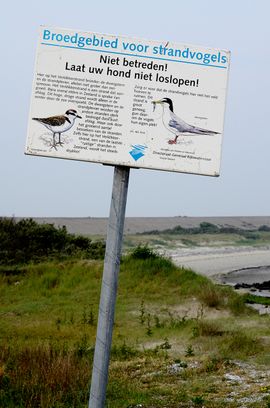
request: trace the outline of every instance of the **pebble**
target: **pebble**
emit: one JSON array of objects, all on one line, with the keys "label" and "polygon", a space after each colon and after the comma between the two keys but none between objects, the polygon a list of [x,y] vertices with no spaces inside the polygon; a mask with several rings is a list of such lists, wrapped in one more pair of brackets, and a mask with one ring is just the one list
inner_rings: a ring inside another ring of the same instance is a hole
[{"label": "pebble", "polygon": [[240,376],[228,373],[227,372],[224,376],[225,379],[232,382],[242,382],[243,380]]}]

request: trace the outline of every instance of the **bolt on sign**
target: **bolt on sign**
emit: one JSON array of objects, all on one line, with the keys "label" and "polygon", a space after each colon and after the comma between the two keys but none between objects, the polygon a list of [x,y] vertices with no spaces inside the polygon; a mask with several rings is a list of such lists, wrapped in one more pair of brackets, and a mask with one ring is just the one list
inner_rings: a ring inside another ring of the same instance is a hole
[{"label": "bolt on sign", "polygon": [[40,27],[28,128],[28,135],[25,154],[70,159],[123,166],[171,171],[215,176],[219,176],[225,105],[230,55],[227,51],[165,41],[153,41],[67,29]]}]

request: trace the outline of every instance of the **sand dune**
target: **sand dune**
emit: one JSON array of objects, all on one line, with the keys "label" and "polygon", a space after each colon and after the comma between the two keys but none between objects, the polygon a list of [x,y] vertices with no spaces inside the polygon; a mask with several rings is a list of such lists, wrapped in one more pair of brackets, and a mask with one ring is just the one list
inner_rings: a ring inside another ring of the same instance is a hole
[{"label": "sand dune", "polygon": [[[155,230],[159,231],[175,227],[180,225],[185,228],[196,227],[202,222],[209,222],[219,226],[232,226],[247,229],[255,229],[262,225],[266,225],[270,227],[270,216],[262,216],[258,217],[254,216],[246,217],[193,217],[177,216],[175,217],[126,217],[125,224],[125,234],[131,234],[142,233],[148,231]],[[51,217],[39,218],[31,217],[36,221],[40,223],[51,223],[57,226],[61,226],[65,225],[70,233],[89,235],[106,235],[108,218],[93,218],[95,217],[71,218]],[[16,218],[18,221],[20,218]]]}]

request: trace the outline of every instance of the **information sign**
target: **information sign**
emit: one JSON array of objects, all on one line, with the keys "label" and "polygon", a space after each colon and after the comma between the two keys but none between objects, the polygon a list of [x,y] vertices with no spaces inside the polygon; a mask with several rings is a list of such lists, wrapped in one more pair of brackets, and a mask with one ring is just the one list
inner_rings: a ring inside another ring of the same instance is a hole
[{"label": "information sign", "polygon": [[29,120],[26,154],[45,156],[94,162],[116,165],[209,175],[215,176],[219,175],[228,71],[230,54],[226,51],[163,41],[153,41],[49,27],[41,27],[38,45]]}]

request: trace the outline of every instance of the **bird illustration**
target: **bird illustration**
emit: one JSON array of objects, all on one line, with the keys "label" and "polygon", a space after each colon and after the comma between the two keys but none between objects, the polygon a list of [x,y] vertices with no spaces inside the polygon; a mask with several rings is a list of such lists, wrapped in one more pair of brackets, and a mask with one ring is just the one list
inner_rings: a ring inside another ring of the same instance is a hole
[{"label": "bird illustration", "polygon": [[178,137],[182,134],[188,133],[200,135],[211,135],[220,134],[217,132],[190,125],[180,118],[174,113],[172,100],[169,98],[165,98],[156,101],[152,101],[155,111],[156,104],[161,104],[163,109],[162,118],[163,123],[166,128],[171,132],[175,134],[175,139],[169,140],[168,144],[176,144]]},{"label": "bird illustration", "polygon": [[[81,119],[82,117],[78,115],[76,110],[72,109],[70,109],[66,111],[64,115],[54,116],[49,117],[45,118],[32,118],[32,120],[34,120],[42,124],[43,125],[53,133],[53,141],[51,147],[57,150],[57,145],[63,146],[63,142],[61,140],[61,135],[62,133],[67,131],[73,126],[76,119],[76,118],[80,118]],[[59,137],[58,142],[56,142],[55,138],[58,133]]]}]

